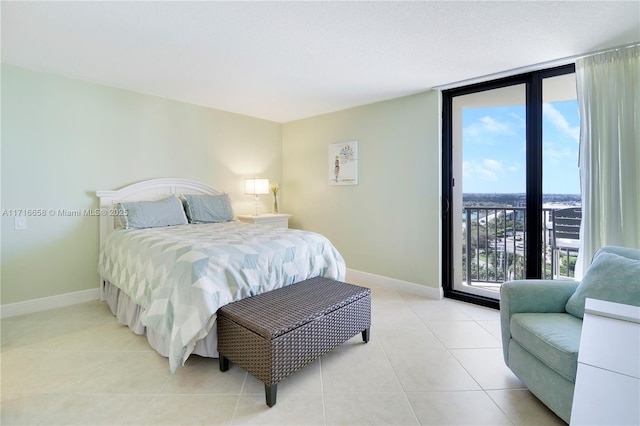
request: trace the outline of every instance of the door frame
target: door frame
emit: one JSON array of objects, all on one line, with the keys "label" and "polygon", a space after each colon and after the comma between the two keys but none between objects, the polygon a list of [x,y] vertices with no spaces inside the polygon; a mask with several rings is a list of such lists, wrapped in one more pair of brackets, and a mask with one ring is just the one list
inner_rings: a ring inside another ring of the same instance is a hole
[{"label": "door frame", "polygon": [[[541,217],[543,188],[542,187],[542,131],[543,79],[576,72],[574,63],[569,64],[451,89],[442,91],[442,248],[442,281],[444,297],[450,298],[498,309],[500,304],[499,299],[465,292],[455,289],[453,284],[453,207],[451,203],[453,192],[453,134],[452,130],[453,118],[453,97],[521,84],[525,84],[526,97],[525,101],[526,111],[526,217]],[[526,277],[534,279],[542,277],[542,221],[526,220],[527,243],[525,249],[526,261],[525,265]]]}]

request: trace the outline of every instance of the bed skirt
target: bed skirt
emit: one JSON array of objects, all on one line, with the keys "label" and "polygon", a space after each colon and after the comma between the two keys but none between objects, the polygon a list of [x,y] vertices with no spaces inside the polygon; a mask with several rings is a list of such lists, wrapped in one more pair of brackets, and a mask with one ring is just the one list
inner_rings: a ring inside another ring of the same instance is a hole
[{"label": "bed skirt", "polygon": [[[129,296],[108,281],[103,281],[103,285],[101,291],[101,300],[106,302],[119,323],[126,325],[137,335],[146,335],[149,345],[162,356],[168,357],[169,351],[169,346],[166,340],[160,335],[152,330],[149,330],[142,324],[140,319],[144,309],[132,301]],[[195,349],[190,353],[199,355],[203,357],[218,358],[217,343],[217,323],[214,323],[208,334],[202,339],[196,342]]]}]

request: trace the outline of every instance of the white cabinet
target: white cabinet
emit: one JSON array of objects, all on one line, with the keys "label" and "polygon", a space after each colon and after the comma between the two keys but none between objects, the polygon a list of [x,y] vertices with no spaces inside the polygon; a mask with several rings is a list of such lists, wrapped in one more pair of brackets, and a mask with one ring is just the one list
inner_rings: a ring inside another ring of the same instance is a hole
[{"label": "white cabinet", "polygon": [[289,214],[264,214],[260,215],[238,215],[237,219],[243,222],[255,224],[262,224],[273,225],[281,227],[288,228],[288,220],[293,215]]},{"label": "white cabinet", "polygon": [[632,306],[592,299],[587,299],[578,358],[578,365],[570,425],[640,425],[640,307]]}]

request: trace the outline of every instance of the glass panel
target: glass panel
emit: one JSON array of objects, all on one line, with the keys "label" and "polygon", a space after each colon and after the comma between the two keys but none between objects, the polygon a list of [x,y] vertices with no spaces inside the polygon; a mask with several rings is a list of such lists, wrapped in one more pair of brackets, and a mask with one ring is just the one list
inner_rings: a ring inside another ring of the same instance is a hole
[{"label": "glass panel", "polygon": [[496,298],[501,284],[505,280],[525,278],[524,248],[526,244],[525,226],[526,184],[526,128],[525,85],[521,84],[457,97],[453,99],[452,121],[454,180],[452,207],[453,205],[454,289],[470,293]]},{"label": "glass panel", "polygon": [[575,73],[543,79],[543,208],[544,249],[543,279],[574,278],[575,264],[579,242],[579,229],[581,218],[581,203],[578,162],[580,124],[576,92]]}]

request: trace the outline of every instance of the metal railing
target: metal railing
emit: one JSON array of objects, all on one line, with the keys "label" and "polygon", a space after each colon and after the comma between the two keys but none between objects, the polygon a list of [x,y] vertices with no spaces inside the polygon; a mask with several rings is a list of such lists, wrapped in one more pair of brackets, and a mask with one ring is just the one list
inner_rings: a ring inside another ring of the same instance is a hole
[{"label": "metal railing", "polygon": [[[463,209],[463,281],[470,285],[480,285],[490,283],[500,284],[505,281],[516,279],[524,279],[526,275],[525,248],[527,243],[526,236],[526,208],[478,207],[468,207]],[[552,242],[553,234],[553,209],[544,208],[542,218],[543,235],[542,240],[542,279],[570,278],[574,276],[575,261],[577,257],[577,250],[567,249],[560,250],[554,249]]]}]

